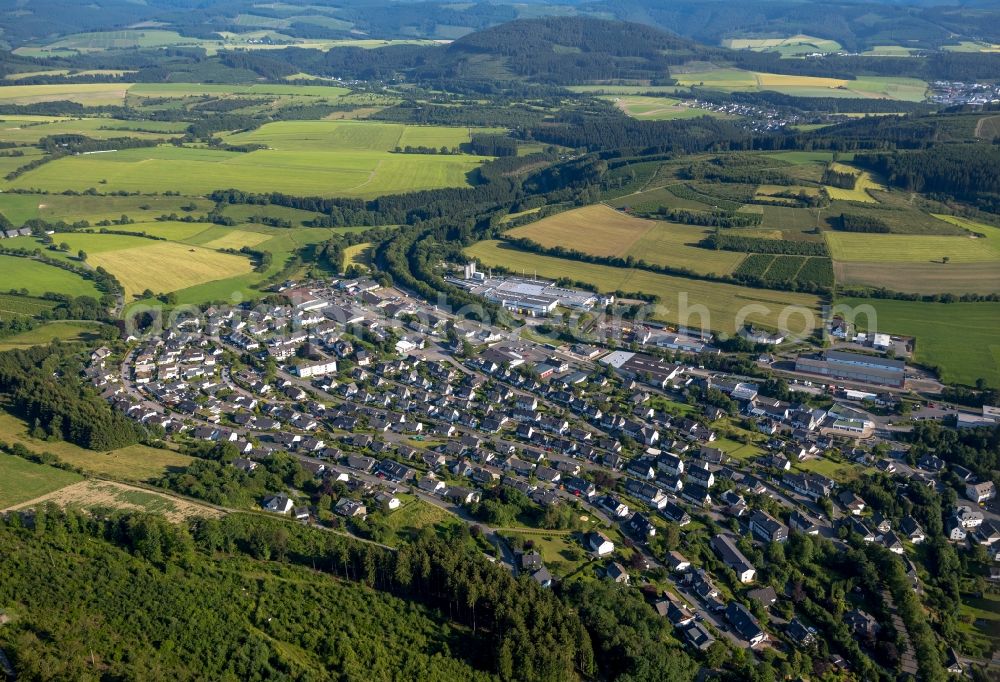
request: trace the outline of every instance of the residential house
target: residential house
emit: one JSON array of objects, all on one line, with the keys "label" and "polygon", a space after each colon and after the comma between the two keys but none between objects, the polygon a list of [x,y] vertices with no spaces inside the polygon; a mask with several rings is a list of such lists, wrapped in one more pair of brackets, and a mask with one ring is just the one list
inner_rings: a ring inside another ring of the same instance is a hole
[{"label": "residential house", "polygon": [[726,618],[732,624],[734,631],[752,647],[757,646],[767,640],[768,636],[760,626],[758,621],[742,603],[734,600],[730,602],[726,609]]},{"label": "residential house", "polygon": [[753,582],[756,571],[754,567],[737,547],[733,539],[727,535],[721,534],[713,537],[711,541],[712,547],[724,563],[736,572],[738,579],[743,583]]},{"label": "residential house", "polygon": [[584,541],[586,548],[598,556],[606,556],[614,552],[615,546],[604,534],[596,531],[591,531],[585,536]]},{"label": "residential house", "polygon": [[788,527],[763,510],[756,510],[751,514],[749,526],[751,531],[756,538],[764,542],[783,542],[787,540],[788,536]]}]

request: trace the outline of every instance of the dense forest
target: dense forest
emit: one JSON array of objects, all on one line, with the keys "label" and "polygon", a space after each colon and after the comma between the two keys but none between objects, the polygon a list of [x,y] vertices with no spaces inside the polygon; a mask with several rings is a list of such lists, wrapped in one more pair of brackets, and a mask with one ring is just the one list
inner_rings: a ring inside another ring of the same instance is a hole
[{"label": "dense forest", "polygon": [[[596,675],[610,679],[662,679],[663,670],[675,671],[674,680],[692,680],[697,666],[677,645],[664,642],[665,624],[650,612],[620,611],[608,590],[601,599],[587,597],[585,614],[568,607],[554,594],[485,560],[466,535],[443,539],[430,532],[396,552],[331,533],[252,515],[231,515],[220,520],[200,519],[183,528],[146,515],[86,516],[46,509],[24,523],[16,514],[0,525],[0,606],[19,616],[0,632],[0,642],[24,678],[80,678],[97,673],[120,678],[173,679],[444,679],[564,680]],[[611,645],[610,638],[641,623],[631,646]],[[616,648],[614,656],[594,656],[592,637],[605,649]],[[67,591],[75,595],[72,608],[64,601]]]},{"label": "dense forest", "polygon": [[134,421],[116,411],[79,378],[82,367],[78,356],[72,346],[55,344],[0,353],[0,394],[6,394],[8,409],[29,423],[33,434],[43,438],[51,436],[93,450],[110,450],[136,443],[144,434]]}]

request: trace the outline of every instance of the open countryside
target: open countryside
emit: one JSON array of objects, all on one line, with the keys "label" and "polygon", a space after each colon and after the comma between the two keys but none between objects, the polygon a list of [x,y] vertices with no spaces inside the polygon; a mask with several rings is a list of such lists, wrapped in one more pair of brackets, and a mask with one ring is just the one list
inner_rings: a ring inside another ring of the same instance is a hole
[{"label": "open countryside", "polygon": [[316,0],[18,0],[0,14],[0,680],[389,680],[543,682],[890,682],[1000,679],[1000,284],[1000,11],[985,0],[784,1]]},{"label": "open countryside", "polygon": [[687,268],[700,273],[730,274],[744,258],[743,254],[699,248],[696,244],[709,233],[703,228],[637,218],[599,204],[557,214],[526,226],[513,229],[505,234],[513,238],[527,238],[545,247],[563,247],[599,256],[630,257],[651,263]]},{"label": "open countryside", "polygon": [[470,156],[395,154],[382,150],[314,146],[312,151],[281,151],[268,149],[244,153],[189,148],[163,147],[123,150],[101,154],[63,158],[26,173],[8,185],[14,188],[37,188],[55,191],[70,189],[81,191],[97,186],[111,190],[149,193],[164,189],[189,194],[205,194],[217,189],[232,187],[252,192],[276,191],[309,195],[373,197],[383,194],[444,187],[468,185],[467,174],[479,166],[484,159]]}]

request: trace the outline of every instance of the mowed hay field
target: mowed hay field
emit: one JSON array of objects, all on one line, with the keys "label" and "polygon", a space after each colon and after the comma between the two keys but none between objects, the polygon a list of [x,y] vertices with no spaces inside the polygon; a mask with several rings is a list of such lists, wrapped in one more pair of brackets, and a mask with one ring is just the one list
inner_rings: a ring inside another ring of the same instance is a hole
[{"label": "mowed hay field", "polygon": [[111,508],[134,512],[144,512],[160,514],[172,522],[179,523],[194,517],[205,517],[214,518],[221,517],[224,513],[212,507],[165,494],[117,482],[93,480],[89,479],[77,482],[32,499],[27,503],[19,506],[37,506],[45,504],[53,504],[59,507],[87,510],[101,508]]},{"label": "mowed hay field", "polygon": [[100,336],[101,323],[93,322],[79,322],[57,321],[39,325],[34,329],[0,339],[0,352],[15,349],[22,349],[37,345],[46,344],[55,339],[71,342],[81,341],[86,342],[98,340]]},{"label": "mowed hay field", "polygon": [[[853,307],[871,305],[877,314],[876,326],[879,332],[912,336],[916,338],[916,361],[939,368],[942,380],[949,383],[959,383],[972,386],[980,376],[992,387],[1000,387],[1000,302],[950,303],[936,303],[875,299],[841,299],[836,302]],[[864,315],[858,320],[864,323]]]},{"label": "mowed hay field", "polygon": [[66,294],[75,296],[86,295],[99,299],[101,295],[94,285],[92,281],[64,269],[27,258],[0,255],[0,291],[27,289],[30,295],[37,296],[50,292]]},{"label": "mowed hay field", "polygon": [[[849,233],[830,231],[824,233],[835,261],[834,266],[838,281],[844,284],[887,288],[896,291],[921,294],[949,293],[959,295],[967,293],[988,294],[1000,291],[1000,228],[954,216],[934,215],[935,219],[968,231],[965,235],[898,235]],[[942,262],[946,256],[950,262]]]},{"label": "mowed hay field", "polygon": [[609,96],[602,98],[613,102],[623,113],[634,118],[644,120],[670,120],[701,117],[702,116],[721,116],[718,113],[703,109],[683,105],[677,99],[643,96]]},{"label": "mowed hay field", "polygon": [[831,167],[838,172],[855,174],[857,179],[854,189],[846,189],[829,186],[824,186],[831,200],[850,201],[869,203],[876,203],[877,201],[869,192],[869,190],[886,191],[885,186],[875,181],[867,171],[862,171],[853,167],[834,163]]},{"label": "mowed hay field", "polygon": [[838,261],[893,263],[901,262],[918,263],[941,263],[946,256],[950,263],[1000,263],[1000,228],[990,228],[996,232],[996,237],[979,238],[970,236],[912,235],[874,234],[828,231],[824,233],[833,258]]},{"label": "mowed hay field", "polygon": [[464,155],[393,154],[388,151],[326,148],[317,145],[310,150],[283,151],[271,149],[242,153],[197,148],[168,146],[128,149],[103,154],[68,156],[29,171],[6,185],[11,188],[37,188],[48,191],[84,190],[100,186],[103,191],[124,191],[148,193],[175,191],[182,194],[203,195],[221,188],[234,188],[257,193],[280,192],[297,195],[344,196],[371,198],[381,195],[436,188],[468,186],[467,174],[479,166],[486,158]]},{"label": "mowed hay field", "polygon": [[683,86],[699,86],[732,92],[739,91],[774,91],[789,95],[811,97],[880,98],[907,101],[923,101],[927,88],[927,83],[918,79],[899,77],[861,77],[853,80],[834,78],[802,76],[746,71],[732,68],[670,73]]},{"label": "mowed hay field", "polygon": [[996,262],[978,263],[947,263],[834,262],[834,269],[838,283],[846,285],[859,285],[877,288],[884,287],[892,291],[920,294],[987,294],[1000,292],[1000,267]]},{"label": "mowed hay field", "polygon": [[[62,234],[60,239],[66,242],[73,254],[82,249],[88,254],[87,262],[94,267],[103,267],[114,275],[125,289],[127,301],[148,288],[157,293],[171,292],[204,283],[251,273],[252,267],[249,258],[189,244],[123,235],[78,232]],[[204,230],[206,225],[179,223],[176,229],[187,230],[197,226]],[[142,231],[145,225],[129,225],[132,230]],[[171,229],[165,224],[159,224],[165,229]],[[155,229],[156,223],[148,228]]]},{"label": "mowed hay field", "polygon": [[91,451],[64,441],[41,441],[28,435],[27,426],[22,420],[0,411],[0,439],[8,443],[20,443],[34,452],[51,452],[63,462],[86,472],[118,479],[143,482],[157,479],[170,471],[177,471],[193,462],[191,457],[169,450],[136,445],[106,452]]},{"label": "mowed hay field", "polygon": [[148,245],[95,254],[90,260],[95,266],[101,266],[115,275],[125,289],[126,300],[148,288],[156,292],[170,292],[206,282],[235,276],[251,272],[252,268],[249,260],[245,257],[221,253],[213,250],[163,241],[149,241]]},{"label": "mowed hay field", "polygon": [[80,481],[82,477],[75,473],[52,467],[31,462],[22,458],[4,453],[0,453],[0,510],[5,510]]},{"label": "mowed hay field", "polygon": [[0,86],[0,103],[5,104],[22,105],[44,102],[68,100],[88,106],[122,105],[130,84],[112,83],[83,83],[81,84],[20,85]]},{"label": "mowed hay field", "polygon": [[598,256],[626,257],[631,256],[651,263],[686,268],[699,273],[730,274],[744,258],[744,254],[698,248],[695,244],[708,233],[704,228],[670,223],[633,217],[602,204],[597,204],[553,215],[534,223],[514,229],[507,233],[512,237],[529,239],[545,247],[562,246]]},{"label": "mowed hay field", "polygon": [[164,214],[176,213],[182,215],[187,212],[183,207],[193,207],[191,213],[206,214],[215,204],[207,199],[167,196],[84,196],[0,193],[0,212],[18,226],[31,219],[41,219],[49,222],[86,220],[93,223],[108,219],[119,219],[123,214],[138,222],[152,222]]},{"label": "mowed hay field", "polygon": [[[660,296],[660,301],[652,316],[664,322],[705,326],[721,332],[732,333],[738,325],[738,313],[747,313],[744,321],[774,328],[778,327],[780,318],[784,312],[792,331],[799,331],[804,324],[803,316],[808,315],[810,323],[817,324],[819,299],[815,296],[798,293],[752,289],[733,285],[668,276],[641,270],[584,263],[521,251],[498,241],[486,240],[464,249],[466,254],[486,266],[502,266],[517,272],[536,273],[540,276],[555,279],[564,277],[590,283],[602,292],[640,292]],[[702,306],[708,317],[701,319],[695,313],[685,316],[682,304],[685,300],[688,311],[695,306]],[[743,309],[749,305],[764,306],[766,310]],[[788,306],[798,306],[789,311]]]}]

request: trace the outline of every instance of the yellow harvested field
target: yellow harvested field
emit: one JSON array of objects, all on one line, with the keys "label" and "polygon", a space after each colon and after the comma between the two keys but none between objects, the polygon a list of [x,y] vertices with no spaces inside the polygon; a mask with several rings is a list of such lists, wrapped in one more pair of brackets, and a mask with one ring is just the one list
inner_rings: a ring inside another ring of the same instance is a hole
[{"label": "yellow harvested field", "polygon": [[80,509],[111,508],[127,511],[150,512],[162,515],[174,524],[196,517],[219,518],[224,513],[212,507],[165,494],[117,482],[88,479],[65,487],[20,504],[16,508],[38,507],[44,504],[53,504],[60,507]]},{"label": "yellow harvested field", "polygon": [[526,238],[548,248],[559,246],[598,256],[632,258],[654,264],[686,268],[702,274],[727,274],[732,272],[744,258],[744,254],[699,248],[696,244],[709,233],[705,228],[634,217],[602,204],[597,204],[557,214],[534,223],[511,230],[506,234],[515,238]]},{"label": "yellow harvested field", "polygon": [[878,203],[876,199],[870,194],[869,190],[887,191],[885,186],[875,181],[869,173],[843,164],[834,163],[830,165],[835,171],[843,173],[853,173],[858,177],[853,190],[844,189],[828,186],[824,186],[831,200],[850,201],[869,203]]},{"label": "yellow harvested field", "polygon": [[0,86],[0,102],[7,104],[29,104],[65,100],[72,101],[91,106],[106,105],[121,105],[131,84],[105,83],[83,83],[77,84],[18,85]]},{"label": "yellow harvested field", "polygon": [[252,247],[257,245],[272,238],[270,234],[240,230],[232,230],[223,236],[203,244],[204,247],[214,249],[239,249],[245,247]]},{"label": "yellow harvested field", "polygon": [[349,246],[344,249],[344,268],[352,266],[364,269],[370,269],[372,255],[372,243],[366,242]]},{"label": "yellow harvested field", "polygon": [[834,262],[834,270],[838,283],[886,288],[893,291],[921,294],[988,294],[1000,291],[1000,267],[995,263],[933,263],[841,262]]},{"label": "yellow harvested field", "polygon": [[250,260],[242,256],[221,253],[215,250],[172,242],[158,241],[145,245],[96,253],[87,258],[90,264],[103,267],[114,275],[125,288],[126,300],[131,300],[134,295],[150,289],[155,293],[170,292],[213,281],[249,273],[252,269]]}]

